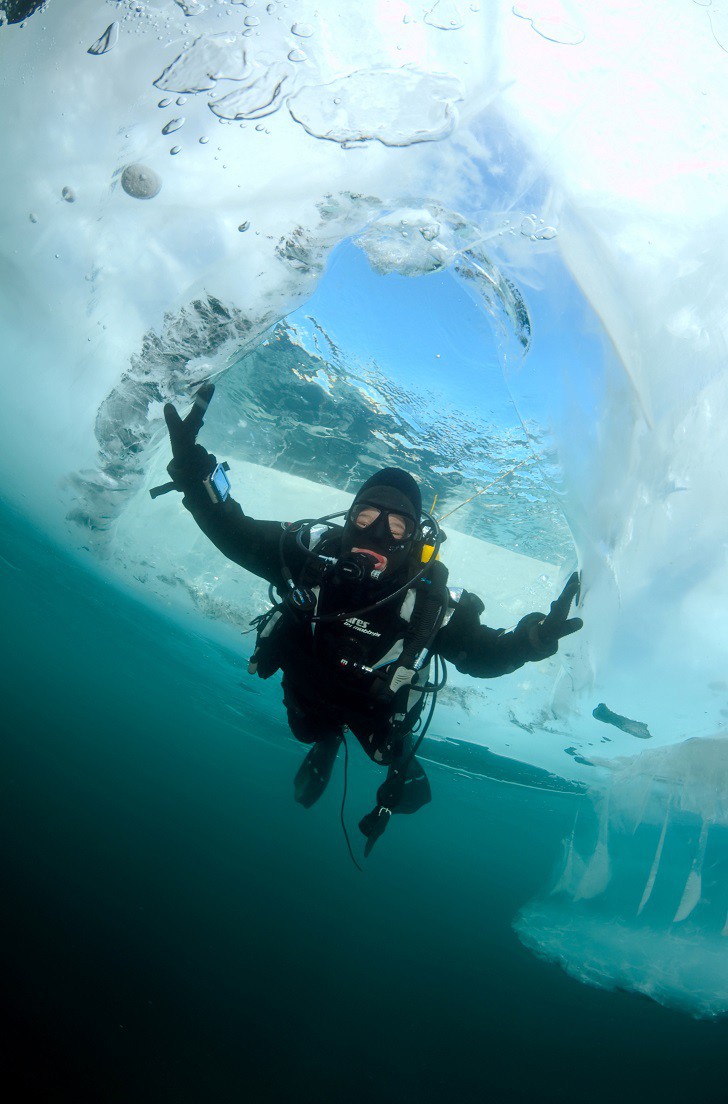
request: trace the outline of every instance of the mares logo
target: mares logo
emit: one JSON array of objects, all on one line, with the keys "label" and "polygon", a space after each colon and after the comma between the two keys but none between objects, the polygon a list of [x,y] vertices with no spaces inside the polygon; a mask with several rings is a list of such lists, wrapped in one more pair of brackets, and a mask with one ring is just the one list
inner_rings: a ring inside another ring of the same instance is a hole
[{"label": "mares logo", "polygon": [[356,631],[375,637],[379,638],[382,634],[369,628],[369,623],[361,620],[358,618],[353,617],[346,620],[345,624]]}]

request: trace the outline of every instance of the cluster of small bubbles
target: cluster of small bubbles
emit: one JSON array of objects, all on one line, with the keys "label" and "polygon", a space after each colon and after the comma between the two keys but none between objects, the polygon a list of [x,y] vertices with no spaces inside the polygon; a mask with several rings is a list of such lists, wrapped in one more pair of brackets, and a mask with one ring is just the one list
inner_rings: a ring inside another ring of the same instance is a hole
[{"label": "cluster of small bubbles", "polygon": [[181,152],[181,147],[178,145],[174,145],[170,150],[170,155],[175,156]]},{"label": "cluster of small bubbles", "polygon": [[246,220],[238,226],[238,231],[242,233],[248,230],[250,226],[250,221]]},{"label": "cluster of small bubbles", "polygon": [[290,29],[292,34],[302,38],[308,38],[313,36],[314,32],[314,28],[310,24],[297,22],[292,24]]},{"label": "cluster of small bubbles", "polygon": [[521,235],[529,237],[530,241],[551,240],[557,236],[558,232],[554,227],[545,225],[544,219],[538,219],[534,213],[522,219],[520,229]]},{"label": "cluster of small bubbles", "polygon": [[288,54],[288,60],[295,63],[300,62],[307,60],[307,56],[304,52],[299,49],[292,49]]},{"label": "cluster of small bubbles", "polygon": [[187,101],[187,97],[183,95],[179,95],[175,101],[177,106],[183,106]]},{"label": "cluster of small bubbles", "polygon": [[172,101],[170,97],[165,97],[158,102],[158,108],[165,108],[170,105]]},{"label": "cluster of small bubbles", "polygon": [[428,241],[433,241],[439,234],[440,227],[436,224],[435,226],[428,226],[420,228],[420,232],[423,238]]},{"label": "cluster of small bubbles", "polygon": [[169,121],[162,129],[162,134],[167,135],[175,132],[181,128],[185,123],[185,117],[179,117]]},{"label": "cluster of small bubbles", "polygon": [[75,193],[71,187],[65,186],[62,190],[61,195],[64,200],[69,203],[74,203],[76,199]]},{"label": "cluster of small bubbles", "polygon": [[209,138],[207,136],[203,136],[199,138],[199,144],[205,145],[209,142]]}]

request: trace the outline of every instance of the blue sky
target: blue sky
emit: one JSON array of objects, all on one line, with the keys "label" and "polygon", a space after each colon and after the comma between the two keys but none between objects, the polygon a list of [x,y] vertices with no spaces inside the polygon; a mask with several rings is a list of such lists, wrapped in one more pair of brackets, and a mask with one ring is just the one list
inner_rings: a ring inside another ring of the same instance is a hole
[{"label": "blue sky", "polygon": [[[363,364],[374,361],[390,379],[407,388],[433,393],[452,408],[467,411],[504,428],[518,422],[503,376],[491,320],[466,292],[459,280],[447,270],[416,277],[378,274],[372,269],[364,253],[348,240],[336,249],[313,297],[290,317],[300,325],[310,314],[339,345],[346,356]],[[509,382],[524,418],[544,423],[575,411],[592,421],[597,415],[605,350],[599,322],[554,253],[545,264],[546,276],[542,289],[521,288],[532,319],[534,341],[522,367],[516,369]],[[583,363],[585,371],[572,373],[567,393],[561,364]]]}]

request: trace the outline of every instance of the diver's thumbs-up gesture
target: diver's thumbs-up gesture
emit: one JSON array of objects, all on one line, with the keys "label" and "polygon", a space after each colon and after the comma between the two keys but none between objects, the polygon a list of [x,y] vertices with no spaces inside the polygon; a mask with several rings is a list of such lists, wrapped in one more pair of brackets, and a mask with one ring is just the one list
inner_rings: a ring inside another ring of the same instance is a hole
[{"label": "diver's thumbs-up gesture", "polygon": [[173,458],[167,468],[175,488],[185,493],[208,477],[217,465],[217,459],[201,445],[196,442],[196,438],[203,424],[204,417],[215,389],[213,384],[205,384],[199,390],[192,407],[183,420],[180,416],[173,404],[167,403],[164,408],[164,415],[170,438]]},{"label": "diver's thumbs-up gesture", "polygon": [[580,578],[579,573],[575,572],[570,577],[561,594],[551,605],[549,614],[536,626],[536,635],[538,643],[543,651],[544,655],[552,655],[557,651],[559,640],[577,631],[583,627],[583,621],[580,617],[569,618],[570,607],[575,598],[578,600],[580,589]]}]

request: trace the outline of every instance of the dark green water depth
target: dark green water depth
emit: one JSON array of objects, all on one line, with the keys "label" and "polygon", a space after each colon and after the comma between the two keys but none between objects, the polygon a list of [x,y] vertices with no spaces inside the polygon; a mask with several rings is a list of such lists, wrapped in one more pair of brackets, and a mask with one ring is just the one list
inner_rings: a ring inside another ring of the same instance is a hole
[{"label": "dark green water depth", "polygon": [[[510,927],[518,908],[545,888],[580,798],[469,778],[430,763],[434,803],[414,817],[397,817],[359,874],[347,854],[338,819],[344,757],[322,802],[307,812],[292,802],[292,780],[304,750],[286,734],[282,710],[270,693],[247,687],[240,658],[127,595],[58,549],[5,506],[0,517],[0,584],[3,615],[2,872],[3,1068],[16,1100],[229,1104],[239,1102],[552,1102],[724,1101],[728,1026],[698,1023],[632,995],[587,989],[526,951]],[[380,775],[352,747],[347,818],[354,845],[360,851],[356,820],[371,807]]]}]

